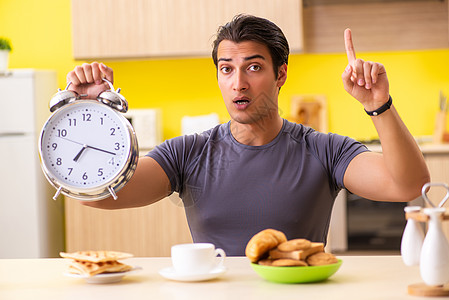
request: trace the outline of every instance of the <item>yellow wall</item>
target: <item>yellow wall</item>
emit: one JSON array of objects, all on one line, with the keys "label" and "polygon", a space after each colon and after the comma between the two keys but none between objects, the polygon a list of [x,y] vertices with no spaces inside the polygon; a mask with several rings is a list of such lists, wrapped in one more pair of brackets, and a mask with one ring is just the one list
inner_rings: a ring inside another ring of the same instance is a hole
[{"label": "yellow wall", "polygon": [[[217,112],[224,122],[228,119],[216,82],[214,66],[210,58],[185,59],[118,61],[105,62],[115,70],[115,87],[121,87],[124,95],[128,100],[131,108],[156,107],[161,108],[163,115],[164,137],[170,138],[180,134],[180,120],[183,115],[195,115]],[[26,68],[55,69],[58,73],[59,87],[65,87],[65,74],[82,61],[73,60],[72,50],[70,0],[0,0],[0,36],[10,37],[14,48],[10,58],[10,68]],[[360,53],[358,57],[381,62],[386,66],[391,86],[390,91],[395,104],[408,127],[415,136],[431,135],[434,127],[434,117],[438,107],[439,90],[449,96],[449,49],[438,50],[374,53]],[[280,98],[280,109],[282,116],[286,117],[289,112],[289,99],[296,94],[324,94],[328,101],[329,130],[356,138],[364,139],[376,137],[375,130],[361,105],[347,95],[342,86],[341,75],[347,63],[345,53],[332,54],[297,54],[290,57],[289,70],[287,84],[282,88]],[[355,46],[357,50],[357,33],[355,32]]]}]

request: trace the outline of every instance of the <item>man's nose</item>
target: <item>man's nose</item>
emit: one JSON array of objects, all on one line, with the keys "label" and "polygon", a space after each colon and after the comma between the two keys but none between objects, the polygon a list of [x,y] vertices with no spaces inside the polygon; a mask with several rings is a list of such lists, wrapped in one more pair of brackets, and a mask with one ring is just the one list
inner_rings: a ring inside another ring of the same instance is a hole
[{"label": "man's nose", "polygon": [[237,71],[234,77],[233,88],[236,91],[242,91],[247,90],[249,86],[248,83],[245,73],[241,71]]}]

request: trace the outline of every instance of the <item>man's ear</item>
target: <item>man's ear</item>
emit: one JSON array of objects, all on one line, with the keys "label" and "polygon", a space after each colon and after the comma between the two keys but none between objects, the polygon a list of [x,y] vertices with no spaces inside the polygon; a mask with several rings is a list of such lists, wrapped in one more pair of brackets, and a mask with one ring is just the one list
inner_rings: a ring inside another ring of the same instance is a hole
[{"label": "man's ear", "polygon": [[277,85],[278,87],[282,87],[285,83],[287,78],[287,64],[284,63],[283,65],[279,67],[278,72],[278,76],[277,81],[278,81]]}]

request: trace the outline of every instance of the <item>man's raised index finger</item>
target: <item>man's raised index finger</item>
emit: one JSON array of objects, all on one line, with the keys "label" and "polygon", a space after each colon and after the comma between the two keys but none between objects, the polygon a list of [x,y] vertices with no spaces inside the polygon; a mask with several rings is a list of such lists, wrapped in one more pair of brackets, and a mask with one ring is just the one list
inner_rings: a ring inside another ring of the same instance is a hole
[{"label": "man's raised index finger", "polygon": [[356,56],[352,40],[352,36],[351,31],[349,28],[347,28],[344,33],[345,47],[348,60],[349,64],[351,64],[351,66],[356,59]]}]

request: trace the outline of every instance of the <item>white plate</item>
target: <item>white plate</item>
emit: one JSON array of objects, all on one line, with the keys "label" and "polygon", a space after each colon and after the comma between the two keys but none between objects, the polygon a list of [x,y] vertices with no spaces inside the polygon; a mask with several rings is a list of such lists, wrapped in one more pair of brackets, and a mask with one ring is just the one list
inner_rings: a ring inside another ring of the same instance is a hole
[{"label": "white plate", "polygon": [[219,267],[215,268],[209,272],[204,274],[190,274],[192,275],[180,274],[176,273],[176,272],[173,267],[169,267],[161,270],[159,272],[160,275],[167,279],[178,281],[183,281],[187,282],[200,281],[210,280],[216,278],[220,276],[226,272],[226,267]]},{"label": "white plate", "polygon": [[129,274],[137,270],[143,269],[140,267],[136,267],[136,266],[131,269],[131,270],[123,272],[104,273],[91,276],[70,273],[65,271],[64,275],[69,277],[85,279],[87,283],[103,284],[108,283],[115,283],[121,281],[124,276]]}]

